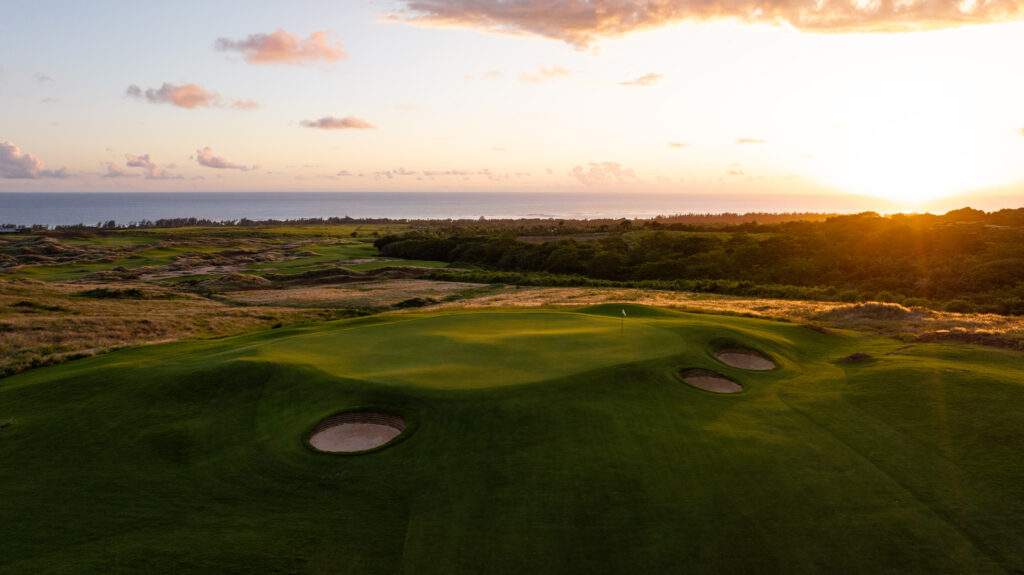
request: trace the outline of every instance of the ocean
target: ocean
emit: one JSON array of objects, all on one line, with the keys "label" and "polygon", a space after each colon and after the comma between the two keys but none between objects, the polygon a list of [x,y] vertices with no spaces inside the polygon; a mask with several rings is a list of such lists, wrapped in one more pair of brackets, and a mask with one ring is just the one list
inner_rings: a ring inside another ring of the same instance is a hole
[{"label": "ocean", "polygon": [[[641,218],[687,213],[812,212],[853,213],[864,211],[892,212],[899,210],[890,201],[862,196],[824,195],[600,193],[436,192],[152,192],[0,193],[0,224],[57,226],[114,221],[119,224],[159,219],[192,217],[218,221],[246,219],[254,220],[335,217],[407,219],[548,218],[566,219]],[[1017,201],[988,202],[992,206],[973,205],[981,209],[1024,206],[1017,195]],[[962,200],[949,202],[943,211],[968,205]]]}]

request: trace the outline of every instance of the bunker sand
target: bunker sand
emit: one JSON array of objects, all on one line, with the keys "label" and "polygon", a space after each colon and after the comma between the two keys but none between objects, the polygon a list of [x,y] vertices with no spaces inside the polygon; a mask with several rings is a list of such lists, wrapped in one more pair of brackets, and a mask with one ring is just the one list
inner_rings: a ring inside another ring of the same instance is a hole
[{"label": "bunker sand", "polygon": [[341,453],[361,452],[385,445],[400,435],[405,428],[405,422],[399,417],[382,413],[350,412],[336,415],[323,420],[316,428],[309,440],[311,445],[321,451]]},{"label": "bunker sand", "polygon": [[773,369],[777,366],[774,362],[756,351],[744,349],[724,349],[715,353],[716,358],[723,363],[732,367],[749,370],[764,371]]},{"label": "bunker sand", "polygon": [[726,394],[733,393],[737,393],[743,390],[742,386],[735,382],[713,372],[702,370],[687,370],[679,373],[683,380],[688,384],[699,389],[715,393],[721,393]]}]

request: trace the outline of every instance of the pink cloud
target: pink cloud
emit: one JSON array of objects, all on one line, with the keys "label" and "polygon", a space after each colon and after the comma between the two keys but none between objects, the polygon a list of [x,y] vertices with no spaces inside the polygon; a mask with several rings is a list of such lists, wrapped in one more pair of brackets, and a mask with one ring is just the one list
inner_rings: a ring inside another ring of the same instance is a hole
[{"label": "pink cloud", "polygon": [[768,143],[767,140],[756,138],[746,137],[736,139],[736,144],[742,145],[749,144],[764,144]]},{"label": "pink cloud", "polygon": [[23,153],[20,148],[9,141],[0,143],[0,177],[9,179],[65,178],[69,176],[65,169],[53,170],[46,169],[45,164],[32,154]]},{"label": "pink cloud", "polygon": [[[138,156],[130,154],[125,154],[126,162],[126,166],[133,167],[142,168],[145,178],[151,180],[174,179],[182,179],[183,176],[170,173],[163,169],[160,169],[150,154],[146,154]],[[174,167],[173,164],[167,167]]]},{"label": "pink cloud", "polygon": [[106,172],[101,176],[105,178],[116,178],[129,177],[127,178],[137,177],[137,174],[133,174],[118,166],[112,162],[102,162],[101,165],[105,166]]},{"label": "pink cloud", "polygon": [[251,64],[306,64],[318,61],[334,62],[347,58],[347,54],[340,43],[329,39],[335,34],[331,31],[315,31],[307,39],[302,39],[281,29],[278,29],[269,34],[253,34],[242,40],[232,40],[225,38],[219,38],[214,45],[218,51],[232,51],[244,54],[245,61]]},{"label": "pink cloud", "polygon": [[855,2],[843,0],[596,0],[581,1],[521,0],[403,0],[407,8],[402,14],[404,21],[424,25],[473,28],[496,33],[540,36],[563,41],[582,49],[602,38],[616,37],[638,31],[663,27],[680,22],[724,19],[789,25],[803,31],[834,32],[898,32],[1017,20],[1024,16],[1024,4],[1017,0],[988,0],[984,2],[964,2],[960,0],[909,0],[897,2]]},{"label": "pink cloud", "polygon": [[586,186],[599,186],[613,184],[635,183],[640,181],[632,169],[624,168],[619,162],[602,162],[598,163],[590,162],[587,167],[577,166],[573,168],[570,174]]},{"label": "pink cloud", "polygon": [[619,85],[628,86],[653,86],[659,83],[663,78],[662,74],[649,73],[633,80],[620,82]]},{"label": "pink cloud", "polygon": [[194,109],[198,107],[218,107],[229,105],[234,108],[244,110],[250,110],[258,108],[258,104],[251,100],[230,100],[225,104],[219,93],[208,91],[200,85],[193,83],[181,85],[166,82],[158,89],[142,89],[136,85],[130,85],[126,90],[126,95],[133,98],[142,99],[154,104],[167,103],[187,109]]},{"label": "pink cloud", "polygon": [[211,147],[206,147],[196,151],[196,160],[202,166],[217,169],[235,169],[243,171],[251,171],[259,168],[259,165],[247,166],[233,163],[221,157],[214,156]]},{"label": "pink cloud", "polygon": [[546,81],[564,77],[568,77],[573,74],[562,66],[555,66],[549,67],[542,65],[538,65],[536,73],[527,73],[521,74],[518,78],[518,82],[527,83],[538,84]]},{"label": "pink cloud", "polygon": [[691,144],[684,142],[680,142],[674,141],[672,142],[668,142],[667,146],[671,148],[685,148],[691,146]]},{"label": "pink cloud", "polygon": [[201,86],[192,82],[181,86],[166,82],[158,89],[148,89],[144,91],[136,85],[132,85],[125,91],[128,96],[140,99],[144,99],[152,103],[169,103],[179,107],[190,109],[198,107],[208,107],[219,102],[220,98],[219,93],[207,91]]},{"label": "pink cloud", "polygon": [[326,116],[314,121],[302,121],[300,125],[304,127],[328,130],[357,129],[376,129],[376,127],[362,119],[350,116],[342,118],[337,118],[330,116]]}]

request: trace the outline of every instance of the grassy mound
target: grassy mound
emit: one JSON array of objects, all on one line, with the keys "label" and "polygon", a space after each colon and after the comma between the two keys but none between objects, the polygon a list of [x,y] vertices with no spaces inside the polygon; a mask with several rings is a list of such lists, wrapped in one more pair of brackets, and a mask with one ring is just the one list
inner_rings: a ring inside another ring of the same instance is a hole
[{"label": "grassy mound", "polygon": [[[534,310],[479,313],[402,313],[280,329],[236,338],[148,346],[0,379],[0,423],[0,475],[0,573],[218,572],[395,573],[879,572],[1011,572],[1024,566],[1024,463],[1019,456],[1024,420],[1024,373],[1020,353],[953,343],[921,344],[895,355],[886,355],[901,345],[887,338],[818,333],[795,325],[752,319],[629,309],[623,323],[620,306],[597,313]],[[311,430],[327,416],[379,405],[417,428],[398,443],[358,457],[325,456],[307,445]],[[722,365],[713,358],[716,337],[741,341],[775,358],[777,370],[752,373]],[[679,365],[715,371],[743,383],[744,393],[725,398],[679,384]],[[872,362],[835,362],[855,351],[873,355]]]}]

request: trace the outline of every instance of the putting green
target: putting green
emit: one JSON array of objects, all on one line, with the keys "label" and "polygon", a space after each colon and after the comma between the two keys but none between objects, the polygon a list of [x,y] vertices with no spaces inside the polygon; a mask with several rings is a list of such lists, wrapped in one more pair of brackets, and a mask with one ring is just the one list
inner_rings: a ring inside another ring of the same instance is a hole
[{"label": "putting green", "polygon": [[275,342],[259,349],[258,358],[267,361],[306,364],[335,375],[382,383],[453,389],[469,389],[539,382],[614,365],[678,354],[687,346],[685,340],[675,332],[647,322],[629,321],[628,331],[619,319],[573,313],[522,313],[484,313],[434,316],[372,326],[359,329],[309,334]]},{"label": "putting green", "polygon": [[[1012,573],[1024,569],[1024,354],[952,343],[913,345],[861,333],[819,333],[798,325],[747,318],[689,314],[654,308],[614,305],[575,310],[401,313],[287,328],[228,339],[164,344],[126,350],[0,379],[0,573],[330,573],[387,574],[768,573]],[[384,447],[355,455],[318,452],[308,441],[317,429],[352,412],[400,418],[404,432]],[[714,357],[723,344],[762,351],[778,367],[760,372],[727,366]],[[712,370],[742,385],[742,394],[711,394],[682,382],[680,370]],[[858,351],[874,356],[871,362],[838,361]]]}]

